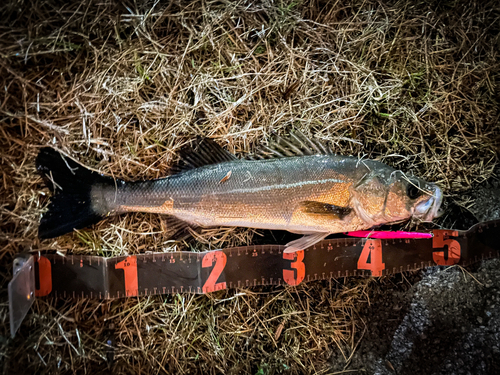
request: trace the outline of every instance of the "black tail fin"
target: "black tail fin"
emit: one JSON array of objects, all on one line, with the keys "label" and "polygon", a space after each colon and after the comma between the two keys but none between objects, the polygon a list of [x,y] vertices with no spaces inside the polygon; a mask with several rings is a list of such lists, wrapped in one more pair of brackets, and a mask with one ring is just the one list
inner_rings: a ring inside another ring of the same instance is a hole
[{"label": "black tail fin", "polygon": [[61,154],[55,150],[47,147],[40,150],[36,162],[37,169],[43,178],[47,186],[52,190],[53,194],[47,212],[43,215],[39,228],[39,238],[51,238],[59,236],[77,229],[83,228],[98,222],[103,218],[103,214],[93,210],[91,199],[91,190],[93,185],[97,183],[114,184],[113,178],[103,176],[86,168]]}]

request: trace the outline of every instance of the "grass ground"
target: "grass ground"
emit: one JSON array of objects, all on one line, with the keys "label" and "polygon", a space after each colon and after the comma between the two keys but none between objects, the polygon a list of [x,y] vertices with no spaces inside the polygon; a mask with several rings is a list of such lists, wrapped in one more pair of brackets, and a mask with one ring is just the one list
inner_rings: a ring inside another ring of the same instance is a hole
[{"label": "grass ground", "polygon": [[[372,279],[335,280],[305,284],[295,288],[263,288],[224,291],[205,296],[177,295],[101,302],[97,301],[47,298],[37,300],[15,339],[9,341],[6,285],[14,255],[22,251],[51,248],[70,253],[112,256],[172,249],[171,239],[161,231],[165,223],[159,215],[133,214],[108,219],[93,228],[42,242],[37,237],[38,223],[49,197],[33,165],[39,147],[50,145],[104,173],[126,179],[146,179],[166,176],[178,149],[196,134],[211,137],[235,154],[249,152],[268,141],[274,132],[285,134],[293,128],[329,143],[338,153],[373,158],[440,184],[449,206],[437,225],[459,226],[474,204],[470,192],[481,182],[497,178],[500,146],[499,102],[500,66],[500,4],[495,1],[257,1],[220,1],[124,2],[96,1],[66,2],[35,0],[0,4],[0,247],[3,301],[0,307],[2,367],[8,373],[109,373],[328,373],[332,351],[341,351],[347,361],[356,349],[358,332],[366,329],[356,311],[370,302]],[[236,228],[205,231],[193,242],[178,247],[217,247],[250,243],[263,232]]]}]

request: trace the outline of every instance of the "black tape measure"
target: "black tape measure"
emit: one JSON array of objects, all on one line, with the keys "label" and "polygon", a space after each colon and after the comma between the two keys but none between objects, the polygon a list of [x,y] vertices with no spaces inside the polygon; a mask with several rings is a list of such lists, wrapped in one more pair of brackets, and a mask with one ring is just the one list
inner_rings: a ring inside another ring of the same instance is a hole
[{"label": "black tape measure", "polygon": [[[303,282],[353,276],[381,276],[438,265],[467,265],[482,259],[500,256],[500,220],[477,224],[467,231],[447,230],[434,230],[432,238],[420,239],[397,239],[391,240],[356,238],[349,237],[325,240],[309,248],[293,253],[284,253],[285,245],[260,245],[201,252],[185,252],[153,253],[107,258],[95,256],[49,254],[39,253],[31,257],[18,259],[18,266],[8,291],[15,296],[11,304],[11,309],[25,310],[34,297],[54,296],[108,299],[174,293],[205,293],[228,288],[238,288],[265,285],[297,285]],[[15,313],[18,320],[25,317]]]}]

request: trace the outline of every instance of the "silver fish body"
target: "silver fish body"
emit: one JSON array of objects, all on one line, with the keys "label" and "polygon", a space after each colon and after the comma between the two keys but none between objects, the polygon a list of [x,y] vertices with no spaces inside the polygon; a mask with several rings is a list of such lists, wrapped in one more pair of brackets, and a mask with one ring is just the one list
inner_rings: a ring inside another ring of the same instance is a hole
[{"label": "silver fish body", "polygon": [[426,221],[432,220],[436,215],[442,199],[442,191],[435,185],[414,177],[408,177],[403,173],[377,161],[334,155],[307,155],[261,160],[240,160],[228,157],[220,161],[214,155],[221,151],[216,146],[208,164],[189,169],[162,179],[138,182],[111,181],[102,177],[91,184],[88,196],[90,211],[97,217],[130,212],[149,212],[169,215],[194,226],[233,226],[284,230],[307,235],[288,244],[287,251],[295,251],[310,246],[332,233],[369,229],[377,225],[405,220],[413,216]]}]

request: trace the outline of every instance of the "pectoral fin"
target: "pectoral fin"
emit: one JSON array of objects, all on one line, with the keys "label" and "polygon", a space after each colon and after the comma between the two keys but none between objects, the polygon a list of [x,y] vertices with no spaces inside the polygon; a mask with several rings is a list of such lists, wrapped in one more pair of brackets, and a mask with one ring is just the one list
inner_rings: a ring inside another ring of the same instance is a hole
[{"label": "pectoral fin", "polygon": [[348,207],[343,207],[321,202],[313,201],[304,201],[300,203],[302,211],[306,213],[325,215],[333,215],[337,217],[337,218],[341,220],[350,213],[352,212],[352,208]]},{"label": "pectoral fin", "polygon": [[326,233],[318,232],[320,233],[315,233],[304,236],[296,240],[290,242],[286,244],[285,253],[291,253],[305,249],[312,246],[327,237],[331,233]]}]

